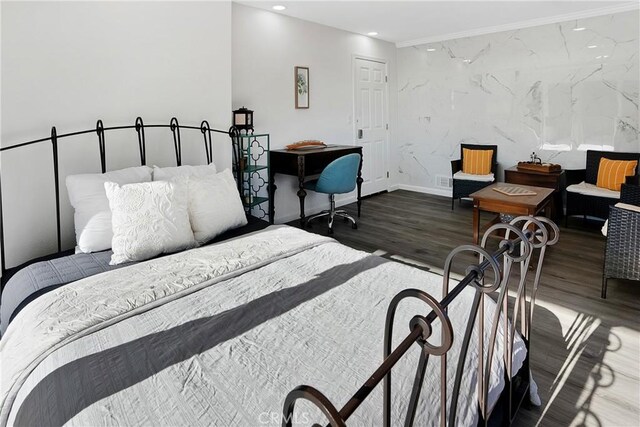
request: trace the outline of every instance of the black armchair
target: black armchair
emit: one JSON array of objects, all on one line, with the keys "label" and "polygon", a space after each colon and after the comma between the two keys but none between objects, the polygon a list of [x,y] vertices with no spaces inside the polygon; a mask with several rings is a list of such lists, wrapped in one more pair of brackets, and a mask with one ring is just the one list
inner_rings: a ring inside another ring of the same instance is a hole
[{"label": "black armchair", "polygon": [[460,159],[451,161],[452,172],[452,176],[462,170],[463,158],[464,149],[479,150],[492,150],[493,152],[491,170],[493,174],[493,181],[484,181],[461,179],[453,178],[452,199],[452,211],[454,208],[454,201],[468,196],[473,193],[495,182],[497,174],[497,145],[487,145],[465,144],[461,144],[460,154]]},{"label": "black armchair", "polygon": [[[607,239],[605,251],[601,297],[606,299],[607,283],[609,278],[615,278],[631,280],[640,280],[640,212],[611,206],[608,220]],[[620,202],[640,207],[640,186],[623,184],[622,186]]]},{"label": "black armchair", "polygon": [[[595,186],[597,182],[598,170],[601,158],[617,160],[638,160],[640,164],[640,153],[609,152],[589,150],[586,153],[586,168],[581,170],[566,170],[567,185],[566,196],[566,209],[565,226],[569,216],[579,215],[584,217],[589,216],[600,218],[604,220],[608,218],[609,214],[609,207],[616,204],[620,199],[612,197],[605,197],[589,194],[585,194],[575,191],[570,187],[575,184],[585,183]],[[628,177],[626,183],[632,184],[638,180],[638,166],[634,177]]]}]

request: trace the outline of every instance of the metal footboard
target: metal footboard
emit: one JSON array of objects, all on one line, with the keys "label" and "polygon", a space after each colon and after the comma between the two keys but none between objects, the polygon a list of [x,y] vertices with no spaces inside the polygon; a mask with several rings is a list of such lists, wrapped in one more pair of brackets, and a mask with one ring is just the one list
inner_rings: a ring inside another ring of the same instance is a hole
[{"label": "metal footboard", "polygon": [[[521,216],[509,222],[493,225],[484,234],[481,245],[463,245],[453,250],[446,259],[443,276],[443,294],[440,300],[419,289],[406,289],[394,297],[387,311],[385,326],[382,363],[339,411],[319,390],[307,385],[298,386],[287,395],[284,403],[282,423],[283,427],[291,427],[297,400],[308,400],[321,410],[332,427],[345,426],[349,418],[380,382],[383,382],[383,426],[391,426],[391,393],[392,369],[414,344],[420,345],[421,351],[408,405],[404,426],[413,426],[426,370],[431,357],[441,359],[440,380],[440,420],[432,420],[432,425],[457,426],[458,400],[467,354],[475,328],[478,334],[477,399],[480,425],[488,425],[490,420],[502,425],[511,424],[520,405],[527,397],[529,390],[529,364],[531,329],[536,297],[547,247],[558,243],[559,231],[555,223],[543,217]],[[410,333],[393,349],[392,344],[394,320],[398,304],[405,299],[418,299],[428,306],[428,315],[417,314],[410,321]],[[496,405],[490,409],[488,400],[490,376],[501,321],[504,339],[502,361],[504,365],[505,387]],[[446,310],[466,287],[472,287],[475,292],[466,327],[460,338],[453,329]],[[449,285],[453,263],[460,255],[472,253],[479,258],[478,264],[469,266],[463,279],[450,290]],[[454,339],[462,339],[461,351],[456,366],[450,405],[447,406],[448,383],[447,366],[449,355]],[[513,348],[517,330],[527,349],[527,356],[518,374],[513,372]],[[497,307],[490,324],[485,326],[485,298],[494,298]],[[436,320],[440,323],[441,333],[439,344],[429,343]],[[498,249],[491,254],[487,249],[487,244],[491,236],[500,238]],[[511,310],[508,303],[510,290],[513,296],[513,304]],[[490,331],[488,340],[485,339],[485,331]]]}]

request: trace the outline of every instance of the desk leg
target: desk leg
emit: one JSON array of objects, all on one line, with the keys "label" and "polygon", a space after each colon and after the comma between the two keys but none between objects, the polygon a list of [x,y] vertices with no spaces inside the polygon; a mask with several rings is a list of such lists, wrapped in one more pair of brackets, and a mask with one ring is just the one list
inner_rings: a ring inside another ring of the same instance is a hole
[{"label": "desk leg", "polygon": [[474,203],[473,214],[473,244],[477,245],[479,241],[479,230],[480,226],[479,221],[480,212],[479,211],[479,206]]},{"label": "desk leg", "polygon": [[303,187],[303,183],[304,182],[300,181],[299,185],[299,189],[297,193],[297,194],[299,198],[300,206],[300,224],[303,229],[304,229],[306,220],[305,216],[304,201],[307,193],[306,192]]},{"label": "desk leg", "polygon": [[361,215],[361,189],[363,181],[362,174],[362,155],[360,161],[360,162],[358,170],[358,173],[356,181],[357,185],[357,201],[358,217],[362,216]]},{"label": "desk leg", "polygon": [[277,188],[275,181],[275,174],[270,169],[268,187],[269,195],[268,211],[269,221],[270,224],[274,224],[275,214],[275,192]]},{"label": "desk leg", "polygon": [[306,225],[306,221],[304,207],[304,200],[307,194],[304,188],[304,181],[306,173],[305,156],[299,155],[297,160],[298,166],[298,173],[299,189],[297,193],[300,203],[300,224],[303,229]]}]

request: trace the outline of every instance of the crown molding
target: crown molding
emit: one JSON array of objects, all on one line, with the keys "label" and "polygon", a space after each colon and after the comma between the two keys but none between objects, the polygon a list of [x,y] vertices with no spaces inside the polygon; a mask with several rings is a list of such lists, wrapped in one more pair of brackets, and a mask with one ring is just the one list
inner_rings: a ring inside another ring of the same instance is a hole
[{"label": "crown molding", "polygon": [[558,15],[542,18],[523,21],[507,24],[486,27],[465,31],[422,38],[399,42],[396,42],[396,48],[408,47],[425,44],[476,36],[508,31],[512,31],[532,27],[588,18],[636,10],[640,9],[640,2],[632,2],[614,6],[610,6],[573,13]]}]

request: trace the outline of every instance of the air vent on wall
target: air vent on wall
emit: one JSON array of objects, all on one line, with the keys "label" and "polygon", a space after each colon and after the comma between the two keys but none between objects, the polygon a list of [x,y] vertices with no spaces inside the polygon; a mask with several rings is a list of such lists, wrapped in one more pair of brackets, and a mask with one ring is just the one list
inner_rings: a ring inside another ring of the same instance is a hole
[{"label": "air vent on wall", "polygon": [[452,188],[452,178],[448,176],[442,175],[436,175],[436,186],[440,188]]}]

